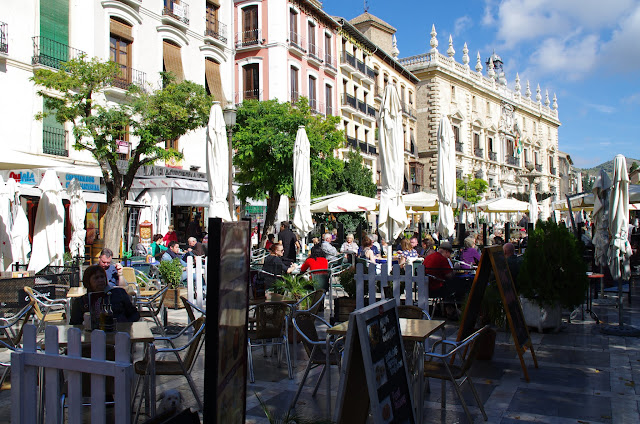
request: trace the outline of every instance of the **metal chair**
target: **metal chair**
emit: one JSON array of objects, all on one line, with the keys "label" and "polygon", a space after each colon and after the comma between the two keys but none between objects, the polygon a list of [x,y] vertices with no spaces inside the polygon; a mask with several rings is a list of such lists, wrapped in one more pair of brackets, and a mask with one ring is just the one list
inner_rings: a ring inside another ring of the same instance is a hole
[{"label": "metal chair", "polygon": [[[142,360],[134,363],[134,370],[138,377],[133,398],[135,401],[142,378],[148,379],[146,386],[150,392],[141,394],[134,423],[138,421],[143,398],[148,395],[150,406],[151,417],[155,416],[156,385],[155,378],[159,375],[183,375],[186,379],[201,411],[203,406],[192,377],[191,372],[197,358],[205,328],[205,317],[201,317],[191,323],[176,335],[168,337],[155,337],[155,341],[149,345],[147,356]],[[173,341],[182,336],[192,328],[194,332],[193,336],[183,345],[178,347],[173,347]],[[156,355],[174,352],[176,360],[158,360]],[[172,348],[157,348],[156,343],[161,341],[169,342]],[[187,350],[184,357],[180,357],[180,352]]]},{"label": "metal chair", "polygon": [[164,327],[158,317],[161,311],[165,312],[164,300],[166,296],[169,286],[166,286],[152,296],[148,298],[139,297],[136,302],[138,307],[140,316],[142,318],[152,318],[158,327],[162,336],[166,336]]},{"label": "metal chair", "polygon": [[190,322],[192,322],[196,320],[195,314],[194,311],[200,312],[200,316],[205,316],[206,318],[206,312],[205,310],[200,308],[196,305],[189,301],[184,296],[180,296],[181,301],[182,301],[188,316]]},{"label": "metal chair", "polygon": [[297,302],[293,306],[294,313],[303,312],[308,312],[313,314],[317,314],[324,302],[325,294],[325,290],[319,289],[310,293],[303,297]]},{"label": "metal chair", "polygon": [[323,366],[321,373],[315,385],[312,397],[316,394],[319,386],[326,371],[328,366],[337,365],[340,371],[341,363],[341,357],[337,350],[341,345],[342,338],[335,341],[330,345],[329,363],[327,363],[326,348],[326,341],[321,339],[318,335],[316,324],[317,323],[330,329],[330,324],[318,316],[309,312],[304,311],[296,313],[293,318],[293,324],[296,331],[302,338],[302,342],[309,359],[306,369],[297,391],[289,409],[294,408],[310,371],[312,369],[319,366]]},{"label": "metal chair", "polygon": [[[445,381],[450,381],[453,385],[464,409],[469,422],[474,422],[462,394],[460,388],[467,381],[477,403],[482,413],[484,420],[488,420],[485,410],[471,379],[468,373],[477,355],[478,346],[477,342],[481,337],[490,327],[487,325],[461,341],[441,340],[437,341],[432,347],[431,352],[425,353],[424,372],[424,377],[440,379],[443,385],[443,393],[441,397],[441,406],[443,411],[446,406],[446,398],[444,394],[444,387]],[[439,345],[444,346],[445,353],[436,353],[435,351]]]},{"label": "metal chair", "polygon": [[[248,357],[250,377],[250,382],[254,384],[255,380],[253,365],[252,350],[255,347],[263,347],[266,357],[266,346],[271,345],[272,347],[283,347],[285,352],[287,362],[289,379],[293,379],[293,374],[288,343],[288,317],[291,312],[291,307],[287,304],[283,302],[266,302],[254,306],[249,312],[253,311],[255,315],[255,321],[252,322],[253,326],[249,329],[248,336]],[[281,350],[278,353],[278,365],[280,364],[281,354]]]},{"label": "metal chair", "polygon": [[[34,312],[34,306],[35,302],[32,300],[16,314],[10,317],[4,318],[0,318],[0,347],[6,348],[10,352],[16,351],[20,350],[24,327],[28,322],[31,316]],[[4,369],[0,378],[0,387],[2,387],[11,366],[10,360],[8,361],[0,360],[0,366],[4,368]],[[21,320],[22,322],[17,332],[15,328],[20,322]]]},{"label": "metal chair", "polygon": [[320,269],[312,270],[310,269],[305,272],[305,275],[309,276],[311,281],[313,282],[315,287],[327,291],[329,290],[329,285],[331,274],[330,269]]},{"label": "metal chair", "polygon": [[24,290],[32,301],[34,302],[34,317],[38,323],[37,332],[40,332],[44,326],[46,322],[59,322],[67,320],[67,322],[70,315],[69,310],[69,304],[67,299],[52,299],[28,286],[24,286]]},{"label": "metal chair", "polygon": [[431,320],[430,314],[419,307],[414,305],[401,305],[397,307],[398,309],[398,314],[399,318],[416,319],[422,319],[426,318],[427,320]]}]

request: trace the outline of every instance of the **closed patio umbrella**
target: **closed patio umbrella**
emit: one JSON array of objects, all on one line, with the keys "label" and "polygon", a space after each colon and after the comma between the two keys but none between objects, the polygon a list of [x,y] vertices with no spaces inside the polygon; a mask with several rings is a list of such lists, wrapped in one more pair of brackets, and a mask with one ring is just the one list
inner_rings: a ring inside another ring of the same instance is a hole
[{"label": "closed patio umbrella", "polygon": [[310,148],[309,141],[304,126],[300,126],[298,129],[294,146],[293,159],[294,197],[296,202],[293,220],[293,224],[297,229],[301,238],[306,237],[313,227],[313,223],[310,209],[311,193],[310,154]]},{"label": "closed patio umbrella", "polygon": [[158,209],[158,233],[164,234],[168,231],[169,221],[169,207],[167,197],[163,194],[160,198]]},{"label": "closed patio umbrella", "polygon": [[85,226],[86,210],[86,201],[84,200],[83,191],[78,180],[74,178],[70,183],[67,189],[70,199],[70,208],[69,212],[71,224],[73,228],[73,231],[69,245],[69,250],[73,256],[84,256],[86,232]]},{"label": "closed patio umbrella", "polygon": [[529,222],[533,224],[534,228],[538,219],[538,206],[535,189],[535,184],[530,184],[530,191],[529,196],[530,194],[529,205]]},{"label": "closed patio umbrella", "polygon": [[397,238],[407,226],[409,222],[402,196],[404,160],[404,136],[402,126],[402,113],[400,101],[395,85],[388,85],[385,89],[382,108],[379,119],[379,150],[381,169],[381,186],[379,222],[378,230],[383,238],[391,242]]},{"label": "closed patio umbrella", "polygon": [[594,261],[596,266],[602,267],[608,265],[609,228],[609,194],[611,187],[611,181],[609,177],[602,168],[593,186],[593,221],[595,226],[595,230],[593,235],[592,242],[594,245]]},{"label": "closed patio umbrella", "polygon": [[226,222],[232,221],[230,214],[228,201],[229,183],[229,150],[223,113],[219,102],[214,102],[211,108],[206,135],[207,139],[206,150],[206,170],[210,201],[209,206],[209,217],[217,217]]},{"label": "closed patio umbrella", "polygon": [[8,186],[6,186],[3,179],[0,175],[0,254],[3,259],[3,265],[2,269],[8,271],[11,269],[11,264],[13,261],[12,247],[11,242],[12,238],[11,233],[11,220],[12,216],[11,211],[11,200]]},{"label": "closed patio umbrella", "polygon": [[11,234],[12,238],[11,242],[12,248],[13,261],[26,265],[28,262],[28,256],[31,251],[31,244],[29,240],[29,223],[25,213],[20,203],[20,193],[18,185],[13,178],[9,178],[7,184],[13,204],[12,209],[12,221]]},{"label": "closed patio umbrella", "polygon": [[288,196],[282,195],[281,194],[278,208],[276,212],[275,222],[276,232],[280,232],[280,223],[283,221],[289,221],[289,211],[290,207],[289,200]]},{"label": "closed patio umbrella", "polygon": [[48,265],[60,266],[63,265],[64,246],[64,208],[61,195],[62,188],[54,170],[47,170],[39,186],[42,191],[42,196],[39,202],[35,220],[33,242],[31,258],[28,266],[28,270],[38,272]]},{"label": "closed patio umbrella", "polygon": [[437,134],[438,157],[437,164],[437,183],[439,206],[439,213],[437,227],[441,240],[453,235],[455,222],[453,214],[452,205],[456,199],[456,182],[454,141],[452,128],[449,120],[444,114],[440,121]]}]

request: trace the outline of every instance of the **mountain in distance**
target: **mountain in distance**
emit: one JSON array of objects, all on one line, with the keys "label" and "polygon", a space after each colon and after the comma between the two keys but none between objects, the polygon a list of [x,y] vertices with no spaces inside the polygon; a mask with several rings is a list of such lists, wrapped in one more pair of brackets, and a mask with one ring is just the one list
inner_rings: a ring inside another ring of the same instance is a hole
[{"label": "mountain in distance", "polygon": [[[602,168],[611,177],[613,174],[613,165],[614,161],[612,160],[606,162],[591,168],[579,169],[581,168],[575,168],[583,174],[588,174],[591,176],[596,176]],[[640,160],[631,158],[626,156],[627,171],[635,161],[640,167]]]}]

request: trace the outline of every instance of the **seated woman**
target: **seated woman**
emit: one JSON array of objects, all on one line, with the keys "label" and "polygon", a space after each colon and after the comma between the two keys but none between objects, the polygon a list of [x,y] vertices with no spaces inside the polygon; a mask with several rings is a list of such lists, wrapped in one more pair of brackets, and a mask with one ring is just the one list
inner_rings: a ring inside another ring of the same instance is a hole
[{"label": "seated woman", "polygon": [[284,249],[283,245],[279,243],[274,243],[270,249],[270,255],[265,258],[262,269],[266,273],[260,273],[259,278],[263,280],[265,285],[265,289],[269,289],[273,284],[275,282],[276,278],[284,273],[291,273],[295,268],[295,264],[291,264],[291,266],[287,268],[282,259],[284,253]]},{"label": "seated woman", "polygon": [[110,298],[114,319],[118,322],[135,322],[139,320],[140,316],[136,307],[132,304],[129,296],[123,288],[119,287],[109,287],[107,284],[107,278],[105,270],[98,265],[91,265],[85,271],[83,277],[83,285],[87,289],[87,293],[81,297],[74,298],[71,305],[71,310],[70,325],[82,325],[84,313],[89,312],[89,293],[104,292],[108,293]]},{"label": "seated woman", "polygon": [[314,271],[315,270],[324,270],[328,269],[328,262],[326,258],[326,255],[320,244],[315,244],[311,249],[310,255],[305,261],[302,265],[300,271],[304,272],[308,270]]},{"label": "seated woman", "polygon": [[153,237],[153,241],[150,246],[149,250],[149,254],[153,256],[154,258],[159,260],[164,252],[169,248],[163,244],[163,234],[155,234]]},{"label": "seated woman", "polygon": [[426,235],[424,239],[422,241],[422,246],[424,250],[423,258],[424,257],[425,258],[430,255],[434,253],[436,253],[435,246],[435,242],[432,236],[430,235]]},{"label": "seated woman", "polygon": [[410,241],[406,238],[403,238],[400,243],[401,250],[397,251],[398,257],[398,263],[402,268],[407,262],[412,263],[418,256],[416,250],[412,248]]},{"label": "seated woman", "polygon": [[375,262],[381,255],[375,253],[373,247],[373,243],[370,237],[366,236],[362,240],[362,247],[359,254],[359,258],[365,259],[371,262]]},{"label": "seated woman", "polygon": [[470,236],[464,239],[464,247],[461,253],[460,258],[459,267],[463,269],[470,269],[478,264],[480,260],[481,255],[476,248],[475,241],[475,237]]}]

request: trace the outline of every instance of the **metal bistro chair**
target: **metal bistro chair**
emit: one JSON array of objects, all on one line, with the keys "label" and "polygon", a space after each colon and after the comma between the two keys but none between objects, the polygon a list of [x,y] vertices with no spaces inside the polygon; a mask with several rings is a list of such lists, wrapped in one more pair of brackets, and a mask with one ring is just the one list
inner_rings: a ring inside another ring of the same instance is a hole
[{"label": "metal bistro chair", "polygon": [[[184,375],[197,402],[199,409],[204,409],[191,373],[199,352],[205,330],[205,317],[203,316],[192,322],[176,335],[168,337],[155,337],[155,341],[149,345],[147,356],[142,360],[134,363],[134,371],[138,376],[133,401],[135,401],[142,378],[147,378],[149,383],[144,386],[149,388],[149,393],[141,393],[134,423],[138,421],[143,398],[149,395],[151,410],[151,417],[155,416],[156,382],[156,375],[171,376]],[[184,345],[177,347],[172,347],[175,339],[182,336],[191,328],[195,332]],[[157,359],[157,354],[175,353],[176,360]],[[161,341],[169,342],[172,348],[157,348],[156,343]],[[187,350],[182,358],[180,352]]]},{"label": "metal bistro chair", "polygon": [[325,297],[325,290],[319,289],[312,292],[301,298],[298,302],[293,305],[294,314],[301,312],[308,312],[316,315],[323,305]]},{"label": "metal bistro chair", "polygon": [[166,336],[164,327],[159,317],[160,312],[165,312],[164,300],[166,296],[169,286],[166,286],[158,291],[152,296],[148,298],[138,298],[136,302],[139,312],[141,318],[152,318],[155,322],[162,336]]},{"label": "metal bistro chair", "polygon": [[342,343],[342,337],[333,342],[330,347],[329,363],[327,363],[326,350],[326,341],[320,338],[317,331],[316,324],[318,322],[323,326],[330,328],[330,324],[318,316],[309,312],[297,312],[293,318],[293,324],[296,331],[302,338],[302,342],[309,359],[306,369],[294,398],[290,406],[290,409],[294,408],[310,371],[312,369],[318,366],[324,366],[315,385],[312,397],[316,394],[319,386],[324,376],[328,366],[337,365],[340,371],[341,363],[341,357],[338,349]]},{"label": "metal bistro chair", "polygon": [[[5,362],[5,358],[0,359],[0,366],[4,368],[2,375],[0,378],[0,387],[2,387],[11,366],[10,357],[10,352],[16,351],[20,350],[24,327],[28,322],[31,316],[34,312],[34,306],[35,302],[32,300],[16,314],[10,317],[4,318],[0,318],[0,347],[7,349],[9,354],[9,360]],[[15,328],[20,322],[21,320],[22,322],[17,332]]]},{"label": "metal bistro chair", "polygon": [[255,315],[255,320],[248,333],[248,357],[250,377],[250,382],[254,384],[255,380],[252,353],[253,347],[263,347],[266,357],[266,346],[271,344],[272,348],[281,346],[283,349],[278,351],[278,365],[280,364],[281,356],[281,351],[285,350],[289,379],[293,379],[293,374],[287,336],[288,332],[288,317],[291,311],[291,307],[287,304],[283,302],[266,302],[254,306],[252,309]]},{"label": "metal bistro chair", "polygon": [[[465,402],[460,389],[465,382],[468,382],[477,403],[482,413],[484,420],[488,420],[485,410],[471,379],[468,373],[477,355],[477,342],[488,329],[488,325],[475,332],[462,341],[440,340],[434,343],[430,352],[425,353],[424,372],[424,377],[440,379],[444,385],[446,381],[450,381],[453,385],[464,409],[469,422],[473,423],[473,419]],[[446,406],[446,398],[443,385],[441,400],[442,411]],[[443,345],[446,351],[445,353],[436,353],[437,345]],[[464,357],[465,351],[467,355]]]},{"label": "metal bistro chair", "polygon": [[67,299],[50,299],[45,295],[38,292],[29,286],[25,286],[24,290],[34,304],[34,317],[38,323],[37,332],[40,332],[44,326],[46,322],[58,322],[65,321],[65,316],[69,318],[69,304]]}]

